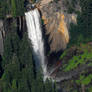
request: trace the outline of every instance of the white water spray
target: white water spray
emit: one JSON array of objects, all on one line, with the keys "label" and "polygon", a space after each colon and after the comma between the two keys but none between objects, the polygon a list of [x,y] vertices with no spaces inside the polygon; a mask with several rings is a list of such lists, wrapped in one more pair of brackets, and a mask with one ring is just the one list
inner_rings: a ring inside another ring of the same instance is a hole
[{"label": "white water spray", "polygon": [[40,65],[43,71],[44,80],[48,77],[47,70],[47,64],[45,62],[44,47],[44,43],[42,39],[41,25],[40,20],[40,15],[37,9],[33,10],[32,10],[26,13],[25,12],[27,26],[28,30],[28,36],[31,41],[33,49],[34,55],[36,62],[36,66],[39,66]]}]

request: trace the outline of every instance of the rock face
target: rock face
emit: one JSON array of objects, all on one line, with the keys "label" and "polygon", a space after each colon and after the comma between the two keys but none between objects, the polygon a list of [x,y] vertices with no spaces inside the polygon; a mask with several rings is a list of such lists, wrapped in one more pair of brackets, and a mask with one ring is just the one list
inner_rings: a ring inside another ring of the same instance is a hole
[{"label": "rock face", "polygon": [[3,26],[3,22],[4,21],[0,20],[0,53],[2,56],[4,48],[3,47],[3,34],[4,30]]},{"label": "rock face", "polygon": [[64,4],[64,0],[59,0],[56,2],[52,0],[48,0],[50,1],[47,3],[44,2],[44,0],[40,1],[42,2],[42,1],[46,4],[42,5],[41,5],[38,7],[41,11],[42,15],[42,19],[43,19],[46,30],[46,35],[49,35],[49,38],[50,48],[52,52],[57,51],[55,52],[62,50],[64,50],[67,46],[67,45],[69,42],[69,26],[71,22],[77,24],[77,19],[76,21],[77,15],[74,13],[68,13],[68,9],[67,8]]}]

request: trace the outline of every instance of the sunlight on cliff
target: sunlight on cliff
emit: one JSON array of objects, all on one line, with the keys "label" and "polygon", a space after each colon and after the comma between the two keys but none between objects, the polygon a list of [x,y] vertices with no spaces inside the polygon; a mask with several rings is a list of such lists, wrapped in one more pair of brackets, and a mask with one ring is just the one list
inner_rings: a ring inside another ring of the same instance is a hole
[{"label": "sunlight on cliff", "polygon": [[49,36],[48,42],[50,43],[50,48],[51,52],[56,51],[56,52],[60,50],[64,50],[67,46],[67,44],[69,41],[69,34],[68,30],[67,23],[65,20],[65,18],[64,14],[56,13],[55,15],[49,18],[48,18],[44,16],[42,16],[42,20],[43,20],[45,27],[46,25],[46,31],[47,29],[46,34],[46,35],[50,35]]},{"label": "sunlight on cliff", "polygon": [[72,14],[71,18],[73,23],[76,24],[77,24],[77,16],[73,14]]},{"label": "sunlight on cliff", "polygon": [[48,21],[45,16],[42,16],[42,18],[44,22],[45,25],[46,23],[47,25]]},{"label": "sunlight on cliff", "polygon": [[62,33],[65,37],[66,43],[70,42],[69,41],[69,35],[68,30],[66,24],[64,20],[65,18],[64,14],[62,14],[61,17],[61,22],[60,20],[58,31]]}]

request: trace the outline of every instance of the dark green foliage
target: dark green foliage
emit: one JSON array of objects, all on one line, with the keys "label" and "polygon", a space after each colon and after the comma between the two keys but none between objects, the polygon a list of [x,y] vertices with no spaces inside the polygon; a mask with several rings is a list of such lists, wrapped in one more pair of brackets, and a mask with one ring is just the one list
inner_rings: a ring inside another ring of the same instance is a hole
[{"label": "dark green foliage", "polygon": [[[83,65],[87,63],[90,67],[92,65],[91,60],[92,62],[92,49],[91,51],[92,47],[89,45],[81,44],[83,45],[81,45],[75,49],[76,52],[71,53],[70,56],[71,58],[67,60],[67,64],[64,64],[62,67],[63,71],[67,72],[68,71],[76,69],[79,65]],[[61,55],[60,59],[62,59],[66,57],[67,59],[67,56],[70,51],[71,50],[67,50]],[[75,53],[75,55],[72,54]]]},{"label": "dark green foliage", "polygon": [[[18,33],[17,32],[18,29],[17,28],[16,22],[13,22],[9,25],[11,26],[9,31],[10,31],[6,36],[4,42],[4,46],[5,50],[4,51],[3,60],[1,64],[2,64],[2,67],[4,71],[0,80],[0,90],[2,90],[2,92],[52,92],[56,92],[56,88],[52,87],[52,81],[51,83],[48,79],[48,83],[45,84],[43,80],[43,78],[42,74],[40,70],[39,71],[35,71],[35,67],[33,63],[32,54],[31,46],[29,45],[31,45],[26,32],[24,32],[23,36],[20,40]],[[47,90],[48,88],[48,91]]]},{"label": "dark green foliage", "polygon": [[8,13],[7,3],[6,0],[2,0],[4,1],[0,0],[0,18],[4,18],[6,15],[6,13]]},{"label": "dark green foliage", "polygon": [[4,68],[6,64],[8,64],[12,62],[12,60],[11,60],[13,55],[14,55],[18,56],[19,46],[20,39],[19,38],[17,34],[17,30],[16,32],[17,28],[16,30],[16,24],[14,23],[12,23],[11,28],[11,32],[8,33],[7,36],[4,41],[4,53],[2,65],[3,67]]},{"label": "dark green foliage", "polygon": [[82,84],[87,85],[90,83],[91,83],[92,79],[92,74],[89,74],[89,75],[85,77],[84,75],[80,75],[80,76],[79,80],[76,80],[77,85],[78,84]]},{"label": "dark green foliage", "polygon": [[[33,72],[32,59],[31,49],[29,47],[28,49],[27,46],[29,46],[28,41],[25,40],[27,40],[24,36],[21,42],[20,44],[20,39],[18,37],[16,30],[12,30],[14,31],[10,33],[9,36],[7,35],[8,40],[5,40],[5,49],[6,47],[4,54],[3,58],[4,58],[3,66],[4,70],[4,74],[3,74],[1,79],[3,82],[3,88],[2,86],[3,92],[7,92],[8,88],[10,90],[8,91],[17,92],[15,91],[22,92],[31,92],[27,90],[30,90],[31,84],[29,84],[33,81],[31,80],[34,80]],[[20,49],[22,45],[23,50],[21,49]],[[25,45],[24,41],[25,42],[27,43]],[[27,56],[22,56],[22,55],[26,55]],[[23,46],[22,43],[24,43]],[[25,48],[23,48],[23,47],[25,47],[27,48]],[[6,89],[7,86],[7,91]],[[23,53],[20,53],[21,52]]]},{"label": "dark green foliage", "polygon": [[13,16],[16,16],[16,4],[15,0],[11,0],[11,10],[12,8],[11,12]]},{"label": "dark green foliage", "polygon": [[68,14],[69,13],[79,12],[78,11],[77,9],[76,11],[76,4],[79,2],[76,0],[64,0],[63,2],[64,6],[66,6]]},{"label": "dark green foliage", "polygon": [[4,18],[8,15],[12,15],[14,17],[20,16],[24,15],[24,10],[25,12],[24,5],[24,0],[0,0],[0,18]]},{"label": "dark green foliage", "polygon": [[81,43],[87,43],[88,41],[92,41],[92,29],[91,31],[92,27],[92,1],[90,0],[80,0],[81,5],[82,9],[82,11],[83,12],[79,13],[78,17],[77,21],[78,19],[78,24],[76,25],[71,24],[70,33],[71,37],[70,41],[69,46],[76,44],[79,45]]},{"label": "dark green foliage", "polygon": [[[72,72],[72,73],[71,75],[75,73],[77,74],[71,78],[71,80],[63,81],[67,84],[66,86],[70,85],[68,89],[70,92],[81,92],[81,88],[82,90],[81,86],[83,85],[85,89],[84,88],[85,92],[91,92],[90,89],[91,91],[92,81],[92,45],[90,44],[80,44],[79,46],[75,46],[67,49],[61,56],[60,58],[62,61],[62,68],[61,66],[60,70],[65,73]],[[82,70],[83,67],[87,67],[86,68]],[[71,85],[70,82],[70,81],[72,81]],[[74,71],[77,70],[76,72]],[[69,81],[69,83],[67,82]],[[88,68],[89,67],[91,68]],[[70,87],[71,86],[73,87]]]},{"label": "dark green foliage", "polygon": [[16,0],[16,16],[23,16],[25,11],[24,4],[24,0]]}]

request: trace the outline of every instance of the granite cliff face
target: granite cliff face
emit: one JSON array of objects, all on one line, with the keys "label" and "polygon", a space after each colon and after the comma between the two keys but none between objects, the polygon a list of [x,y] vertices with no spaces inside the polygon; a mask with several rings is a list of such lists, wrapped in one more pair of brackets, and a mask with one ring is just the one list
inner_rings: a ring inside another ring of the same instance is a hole
[{"label": "granite cliff face", "polygon": [[[67,1],[69,0],[39,0],[39,2],[34,3],[32,7],[32,0],[28,0],[29,3],[28,4],[29,6],[27,8],[30,6],[31,8],[35,6],[38,8],[41,13],[41,19],[42,17],[43,24],[45,28],[46,29],[42,31],[45,31],[46,35],[48,35],[49,39],[48,40],[50,47],[50,51],[53,52],[57,52],[61,50],[64,50],[67,46],[67,45],[69,42],[70,37],[69,30],[70,23],[78,24],[77,23],[77,13],[75,12],[80,12],[81,10],[79,3],[79,1],[74,2],[73,5],[71,2],[74,0]],[[26,30],[25,23],[25,18],[20,16],[20,17],[17,18],[18,22],[17,21],[18,25],[18,26],[20,30]],[[71,8],[74,11],[72,12],[71,13]],[[11,18],[13,17],[8,17]],[[29,9],[30,11],[30,8]]]},{"label": "granite cliff face", "polygon": [[3,42],[4,30],[3,22],[4,21],[0,20],[0,53],[2,56],[4,48],[3,47]]},{"label": "granite cliff face", "polygon": [[72,12],[69,12],[69,8],[65,5],[65,1],[68,1],[66,0],[58,0],[57,2],[54,0],[48,0],[48,2],[47,2],[44,0],[43,0],[38,4],[37,5],[37,6],[41,12],[43,21],[44,21],[44,23],[46,31],[46,35],[49,35],[49,39],[48,41],[50,45],[51,52],[57,52],[61,50],[64,50],[67,46],[67,45],[69,42],[70,35],[69,33],[69,29],[70,23],[74,23],[77,24],[77,13],[76,15],[75,11],[80,11],[81,10],[79,4],[80,3],[76,3],[73,8],[74,10],[74,12],[70,13]]}]

